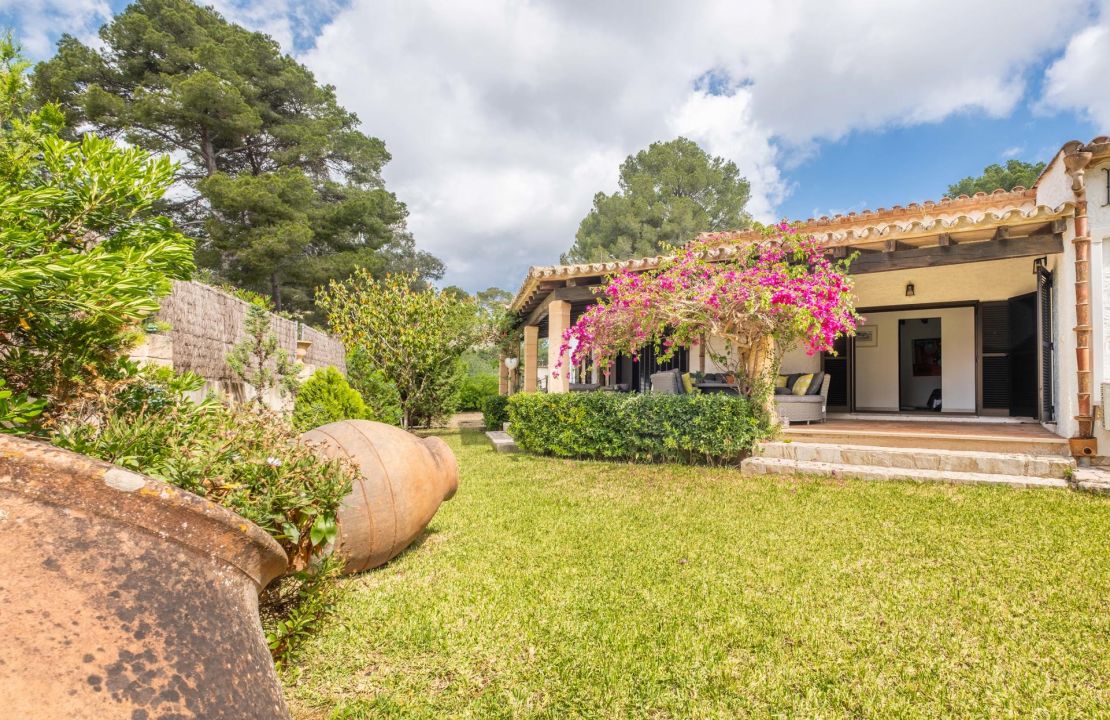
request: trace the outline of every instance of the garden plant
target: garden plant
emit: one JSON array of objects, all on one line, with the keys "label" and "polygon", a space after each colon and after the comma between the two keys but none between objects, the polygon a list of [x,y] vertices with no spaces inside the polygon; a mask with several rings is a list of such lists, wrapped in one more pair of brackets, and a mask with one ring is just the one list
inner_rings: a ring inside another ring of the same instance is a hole
[{"label": "garden plant", "polygon": [[692,347],[704,342],[707,356],[738,378],[739,390],[769,417],[774,415],[769,393],[784,350],[801,341],[809,354],[832,351],[836,337],[853,334],[858,317],[853,304],[852,284],[847,273],[851,258],[833,262],[815,239],[797,233],[786,223],[766,228],[762,239],[737,248],[721,248],[711,234],[690,245],[675,257],[665,260],[657,270],[642,274],[625,271],[612,276],[599,301],[565,332],[559,356],[577,364],[593,360],[607,373],[618,354],[635,357],[645,345],[654,345],[660,362],[671,358],[678,347]]},{"label": "garden plant", "polygon": [[96,389],[98,383],[119,375],[119,360],[141,335],[141,324],[158,310],[158,299],[170,291],[172,279],[187,278],[193,268],[192,243],[152,210],[173,179],[174,167],[168,157],[153,158],[144,151],[89,134],[75,140],[66,139],[62,111],[54,105],[35,106],[26,74],[27,65],[9,38],[0,38],[0,248],[0,333],[5,351],[0,352],[0,373],[15,404],[36,403],[41,412],[17,424],[0,424],[1,430],[34,431],[50,426],[65,409]]},{"label": "garden plant", "polygon": [[317,293],[317,304],[326,314],[331,329],[352,351],[364,354],[367,362],[394,383],[400,395],[403,428],[425,425],[454,411],[463,370],[460,358],[478,339],[481,329],[475,302],[450,292],[419,288],[414,275],[392,275],[378,281],[366,269],[360,269],[344,282],[332,282]]}]

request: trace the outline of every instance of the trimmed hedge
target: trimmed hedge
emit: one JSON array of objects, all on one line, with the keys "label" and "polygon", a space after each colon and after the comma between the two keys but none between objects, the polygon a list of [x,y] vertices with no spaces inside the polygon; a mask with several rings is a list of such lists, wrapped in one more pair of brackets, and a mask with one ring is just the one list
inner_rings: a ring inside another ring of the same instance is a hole
[{"label": "trimmed hedge", "polygon": [[737,462],[750,452],[754,442],[768,433],[749,402],[745,398],[722,394],[664,395],[590,392],[558,394],[522,393],[509,398],[508,410],[511,433],[518,445],[529,452],[563,457],[660,462],[724,464]]},{"label": "trimmed hedge", "polygon": [[508,396],[493,395],[483,399],[481,407],[484,425],[487,430],[500,430],[508,419]]}]

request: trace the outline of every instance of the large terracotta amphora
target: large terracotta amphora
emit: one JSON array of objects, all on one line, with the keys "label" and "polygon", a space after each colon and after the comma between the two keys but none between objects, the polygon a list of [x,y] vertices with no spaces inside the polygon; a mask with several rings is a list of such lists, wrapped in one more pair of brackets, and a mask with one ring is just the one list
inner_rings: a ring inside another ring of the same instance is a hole
[{"label": "large terracotta amphora", "polygon": [[0,716],[19,720],[201,718],[208,720],[271,720],[289,717],[258,618],[257,592],[288,567],[282,548],[260,528],[228,510],[166,483],[42,443],[0,435]]},{"label": "large terracotta amphora", "polygon": [[361,478],[344,501],[338,513],[338,536],[336,551],[346,558],[346,572],[353,573],[380,566],[400,553],[419,536],[443,502],[454,495],[458,482],[457,463],[453,453],[444,441],[436,437],[420,438],[394,426],[363,420],[347,420],[326,425],[307,432],[301,437],[329,458],[347,457],[361,470]]}]

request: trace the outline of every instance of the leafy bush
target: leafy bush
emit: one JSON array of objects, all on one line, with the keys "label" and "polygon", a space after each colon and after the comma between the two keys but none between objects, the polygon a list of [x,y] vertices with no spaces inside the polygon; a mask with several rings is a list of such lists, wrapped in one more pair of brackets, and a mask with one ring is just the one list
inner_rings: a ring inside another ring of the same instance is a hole
[{"label": "leafy bush", "polygon": [[333,367],[326,367],[318,370],[302,384],[295,400],[292,418],[293,425],[299,431],[303,432],[322,425],[346,419],[371,419],[370,412],[358,391],[353,389],[339,371]]},{"label": "leafy bush", "polygon": [[455,408],[463,365],[459,358],[480,339],[481,327],[476,303],[453,292],[430,289],[418,290],[419,278],[411,274],[390,275],[376,280],[367,269],[361,268],[342,283],[334,281],[317,292],[317,306],[326,313],[332,332],[350,348],[365,354],[372,366],[384,372],[400,393],[403,427],[426,425],[450,414]]},{"label": "leafy bush", "polygon": [[174,178],[174,166],[167,156],[155,159],[145,152],[88,133],[75,142],[63,138],[64,115],[55,104],[34,108],[24,62],[9,39],[0,37],[0,248],[0,335],[4,346],[0,356],[0,373],[14,395],[44,402],[42,414],[29,423],[49,425],[70,404],[93,392],[99,380],[116,372],[118,362],[138,337],[140,324],[159,309],[158,298],[170,292],[172,278],[187,278],[193,267],[193,243],[178,232],[167,219],[152,212]]},{"label": "leafy bush", "polygon": [[22,434],[26,429],[27,424],[40,415],[44,406],[44,401],[30,401],[24,396],[15,397],[12,391],[6,389],[6,382],[0,378],[0,433],[17,434]]},{"label": "leafy bush", "polygon": [[750,451],[753,443],[767,432],[752,406],[745,398],[722,394],[662,395],[594,392],[558,394],[522,393],[509,397],[508,412],[513,437],[521,447],[531,452],[566,457],[715,464],[736,462]]},{"label": "leafy bush", "polygon": [[278,669],[283,670],[296,660],[304,644],[319,628],[321,623],[332,611],[341,593],[340,579],[344,565],[341,559],[333,555],[322,559],[309,568],[282,576],[265,588],[260,597],[260,617],[269,648]]},{"label": "leafy bush", "polygon": [[280,395],[295,393],[299,385],[298,376],[302,368],[279,344],[277,337],[273,331],[270,313],[259,305],[252,304],[248,307],[244,323],[244,334],[225,359],[240,380],[254,389],[253,403],[263,404],[270,393],[276,389]]},{"label": "leafy bush", "polygon": [[402,419],[402,412],[400,395],[395,384],[389,381],[383,372],[374,368],[364,352],[357,350],[349,354],[347,360],[349,384],[360,394],[369,412],[369,419],[400,427]]},{"label": "leafy bush", "polygon": [[493,395],[483,399],[481,408],[483,415],[483,421],[486,428],[490,430],[500,430],[509,419],[508,408],[509,396]]},{"label": "leafy bush", "polygon": [[485,398],[498,395],[499,389],[499,378],[495,375],[485,374],[481,375],[470,375],[464,378],[459,391],[458,410],[463,411],[478,411],[482,409],[482,404]]}]

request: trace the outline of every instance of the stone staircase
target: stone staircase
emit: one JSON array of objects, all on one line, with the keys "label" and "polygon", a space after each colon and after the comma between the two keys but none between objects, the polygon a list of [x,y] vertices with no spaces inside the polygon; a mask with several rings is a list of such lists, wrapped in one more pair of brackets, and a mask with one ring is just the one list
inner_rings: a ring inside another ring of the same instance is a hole
[{"label": "stone staircase", "polygon": [[[752,456],[742,462],[742,471],[747,474],[803,474],[871,480],[903,480],[993,484],[1021,487],[1066,487],[1075,470],[1075,461],[1057,452],[1028,452],[1039,448],[1023,445],[1027,452],[1018,452],[1009,445],[989,451],[957,448],[893,446],[889,437],[882,437],[877,444],[859,444],[860,437],[855,437],[856,444],[840,442],[812,442],[807,439],[764,442],[756,446]],[[980,440],[979,447],[992,446]]]}]

